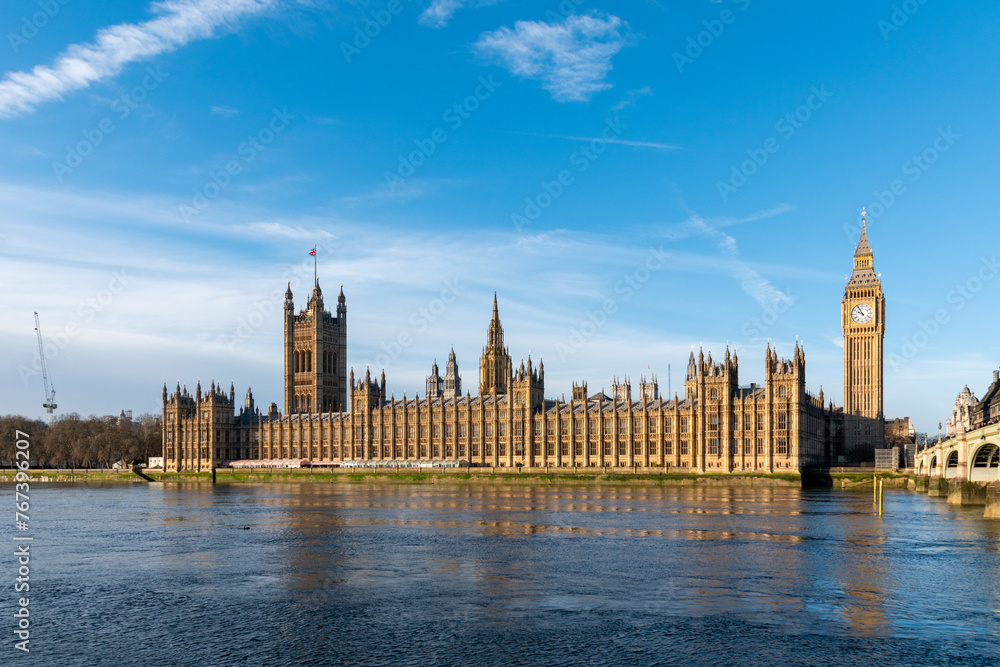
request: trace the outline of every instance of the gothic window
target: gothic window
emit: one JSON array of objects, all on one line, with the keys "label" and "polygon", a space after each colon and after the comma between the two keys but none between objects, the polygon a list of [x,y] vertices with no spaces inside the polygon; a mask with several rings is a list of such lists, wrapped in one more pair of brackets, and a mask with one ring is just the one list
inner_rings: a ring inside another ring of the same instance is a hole
[{"label": "gothic window", "polygon": [[498,426],[498,434],[501,438],[502,437],[506,435],[506,424],[502,423],[501,422]]},{"label": "gothic window", "polygon": [[420,428],[420,438],[422,439],[426,439],[428,431],[427,430],[427,426],[425,425],[421,425]]},{"label": "gothic window", "polygon": [[650,418],[648,425],[648,432],[651,434],[655,434],[657,431],[657,427],[655,418]]},{"label": "gothic window", "polygon": [[583,429],[583,425],[582,421],[578,420],[575,421],[574,431],[576,436],[582,435]]},{"label": "gothic window", "polygon": [[782,455],[788,455],[788,442],[786,438],[778,438],[776,448],[777,454]]},{"label": "gothic window", "polygon": [[787,388],[784,386],[780,386],[778,389],[778,396],[779,398],[783,398],[787,396]]},{"label": "gothic window", "polygon": [[708,432],[716,432],[719,430],[720,420],[720,416],[716,413],[709,415],[708,428]]},{"label": "gothic window", "polygon": [[493,425],[491,424],[486,424],[485,427],[485,433],[486,437],[491,437],[493,434]]},{"label": "gothic window", "polygon": [[569,430],[569,426],[568,422],[564,421],[562,421],[560,431],[561,431],[561,435],[568,435]]},{"label": "gothic window", "polygon": [[555,434],[555,425],[553,421],[548,421],[547,424],[547,434],[551,436]]},{"label": "gothic window", "polygon": [[593,420],[592,419],[589,423],[589,434],[592,435],[596,435],[597,431],[597,422]]},{"label": "gothic window", "polygon": [[758,413],[756,423],[757,430],[764,430],[765,422],[764,415]]},{"label": "gothic window", "polygon": [[718,393],[717,389],[713,388],[712,388],[709,393],[709,398],[712,400],[716,400],[718,397]]},{"label": "gothic window", "polygon": [[441,435],[441,432],[440,425],[435,424],[433,427],[433,436],[435,439],[439,439]]},{"label": "gothic window", "polygon": [[708,442],[708,455],[719,455],[719,438],[710,438]]},{"label": "gothic window", "polygon": [[765,453],[764,442],[764,438],[757,438],[757,454],[762,455]]},{"label": "gothic window", "polygon": [[787,415],[783,413],[777,414],[777,430],[787,430]]},{"label": "gothic window", "polygon": [[514,424],[514,435],[518,437],[522,436],[523,435],[522,428],[522,423],[518,422]]}]

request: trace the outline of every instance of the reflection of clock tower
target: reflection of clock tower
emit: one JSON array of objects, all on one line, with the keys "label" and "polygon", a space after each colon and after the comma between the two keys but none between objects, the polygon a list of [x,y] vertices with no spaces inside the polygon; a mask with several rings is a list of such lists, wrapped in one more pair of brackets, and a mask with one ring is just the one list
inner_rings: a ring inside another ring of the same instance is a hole
[{"label": "reflection of clock tower", "polygon": [[844,339],[844,388],[845,444],[849,455],[860,448],[884,447],[883,380],[883,348],[885,321],[885,303],[879,278],[873,267],[873,254],[867,238],[864,210],[862,232],[854,257],[853,272],[846,286],[842,302],[842,324]]}]

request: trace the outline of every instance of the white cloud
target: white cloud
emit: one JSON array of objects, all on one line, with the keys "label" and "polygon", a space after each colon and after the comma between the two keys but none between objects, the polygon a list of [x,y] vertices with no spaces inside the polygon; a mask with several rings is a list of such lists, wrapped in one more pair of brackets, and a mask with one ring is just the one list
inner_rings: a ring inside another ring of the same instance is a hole
[{"label": "white cloud", "polygon": [[240,113],[237,109],[229,107],[212,106],[210,110],[214,113],[222,116],[223,118],[228,119],[236,116]]},{"label": "white cloud", "polygon": [[615,111],[620,111],[635,104],[638,99],[647,96],[651,96],[653,92],[650,86],[646,86],[640,89],[630,90],[624,99],[615,104],[611,109]]},{"label": "white cloud", "polygon": [[328,231],[316,229],[308,229],[300,225],[294,226],[272,220],[271,222],[255,222],[241,227],[251,236],[274,236],[296,240],[307,241],[313,241],[334,236]]},{"label": "white cloud", "polygon": [[11,117],[32,111],[41,103],[61,98],[65,94],[88,87],[92,83],[115,76],[128,64],[174,50],[193,40],[210,37],[221,27],[232,27],[238,19],[260,13],[274,6],[278,0],[169,0],[151,6],[157,17],[142,23],[121,24],[100,30],[92,43],[70,45],[51,66],[37,66],[29,72],[8,73],[0,82],[0,117]]},{"label": "white cloud", "polygon": [[441,28],[446,26],[448,22],[457,11],[465,7],[471,6],[475,7],[496,4],[503,0],[433,0],[430,6],[420,15],[419,22],[423,25],[435,28]]},{"label": "white cloud", "polygon": [[550,134],[552,135],[539,135],[554,138],[585,142],[600,141],[609,144],[615,144],[641,148],[650,148],[660,150],[680,150],[681,146],[674,144],[670,144],[658,142],[627,140],[611,138],[579,136],[561,135]]},{"label": "white cloud", "polygon": [[739,249],[735,238],[709,225],[693,211],[689,222],[693,228],[705,236],[714,239],[721,252],[723,257],[729,264],[732,275],[740,281],[743,291],[758,302],[763,308],[772,308],[779,303],[795,303],[793,299],[776,288],[758,272],[741,259]]},{"label": "white cloud", "polygon": [[611,87],[605,80],[612,67],[612,57],[627,44],[628,26],[619,17],[594,13],[586,16],[572,15],[560,23],[548,23],[540,21],[517,21],[513,29],[506,27],[481,35],[475,47],[479,53],[494,60],[517,76],[540,81],[543,88],[551,93],[555,101],[588,101],[593,94]]}]

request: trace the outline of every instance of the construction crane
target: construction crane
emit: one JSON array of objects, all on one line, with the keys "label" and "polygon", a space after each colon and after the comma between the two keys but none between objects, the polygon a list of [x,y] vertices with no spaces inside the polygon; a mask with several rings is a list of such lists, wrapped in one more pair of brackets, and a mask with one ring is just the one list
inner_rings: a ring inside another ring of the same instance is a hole
[{"label": "construction crane", "polygon": [[40,360],[45,392],[45,402],[43,406],[46,410],[47,418],[47,422],[50,426],[53,421],[53,412],[57,407],[55,400],[55,389],[50,385],[44,351],[44,346],[40,326],[38,312],[34,313],[36,325],[35,329],[38,341]]}]

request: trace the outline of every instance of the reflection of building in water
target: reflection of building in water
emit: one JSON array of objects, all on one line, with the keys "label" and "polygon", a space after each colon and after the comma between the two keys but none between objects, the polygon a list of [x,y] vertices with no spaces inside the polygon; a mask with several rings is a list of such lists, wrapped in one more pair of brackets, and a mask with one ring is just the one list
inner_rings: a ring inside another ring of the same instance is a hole
[{"label": "reflection of building in water", "polygon": [[[634,393],[629,379],[613,381],[612,395],[588,392],[586,382],[574,383],[570,400],[545,399],[544,366],[529,359],[514,367],[505,343],[496,297],[480,361],[478,395],[462,394],[457,360],[452,349],[444,379],[435,363],[427,380],[425,397],[395,399],[387,393],[385,374],[358,378],[347,368],[346,300],[341,289],[334,314],[326,310],[317,279],[305,308],[296,316],[290,286],[284,299],[285,369],[284,414],[273,404],[262,414],[249,391],[238,414],[232,385],[227,396],[214,382],[204,395],[199,383],[193,396],[179,386],[170,397],[163,388],[163,446],[167,470],[208,470],[235,460],[272,460],[333,462],[352,460],[464,460],[479,466],[667,466],[704,472],[793,471],[826,464],[843,454],[845,412],[806,391],[806,354],[797,342],[790,359],[781,359],[769,343],[763,358],[764,383],[740,385],[738,356],[727,349],[722,359],[691,351],[684,383],[684,396],[662,396],[655,378],[642,378]],[[882,300],[864,231],[855,258],[855,274],[845,293],[845,339],[845,371],[856,413],[847,420],[861,435],[850,440],[855,448],[870,448],[881,439],[881,362]],[[878,417],[879,426],[872,431],[861,422]]]}]

